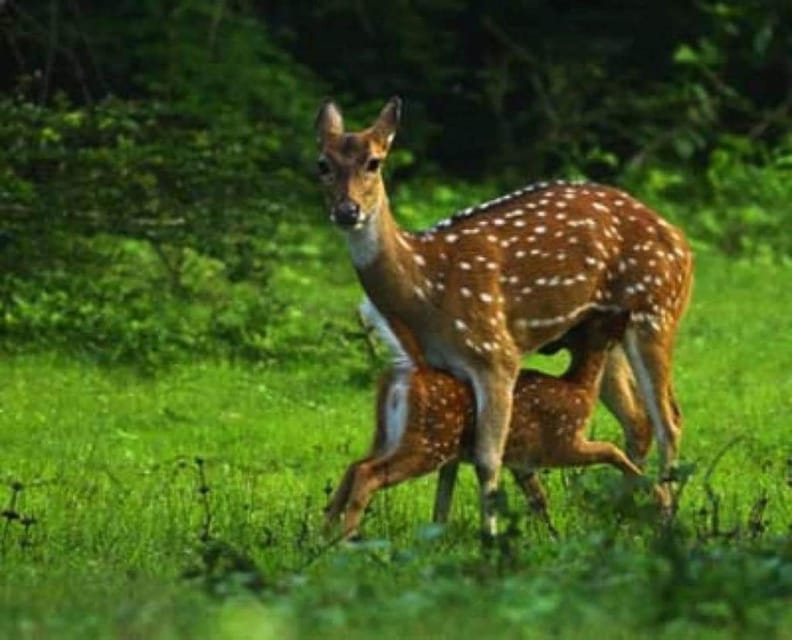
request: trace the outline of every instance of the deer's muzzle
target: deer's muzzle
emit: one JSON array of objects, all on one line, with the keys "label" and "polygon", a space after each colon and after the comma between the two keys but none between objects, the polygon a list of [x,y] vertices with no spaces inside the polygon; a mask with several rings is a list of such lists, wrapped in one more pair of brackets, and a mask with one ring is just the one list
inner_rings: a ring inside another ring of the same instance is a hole
[{"label": "deer's muzzle", "polygon": [[331,211],[331,219],[338,225],[345,228],[351,228],[357,226],[361,221],[362,217],[359,204],[349,199],[344,199],[335,204]]}]

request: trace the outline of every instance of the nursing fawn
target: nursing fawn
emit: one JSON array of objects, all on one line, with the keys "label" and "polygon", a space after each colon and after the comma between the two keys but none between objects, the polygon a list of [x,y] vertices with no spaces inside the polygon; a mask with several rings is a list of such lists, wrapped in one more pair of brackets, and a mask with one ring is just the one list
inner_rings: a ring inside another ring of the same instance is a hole
[{"label": "nursing fawn", "polygon": [[[328,528],[344,514],[343,536],[351,536],[357,529],[365,508],[375,491],[431,472],[448,464],[472,460],[474,443],[475,397],[471,387],[445,372],[421,365],[411,369],[395,367],[383,376],[380,382],[376,408],[376,434],[370,455],[350,465],[326,510]],[[609,349],[621,339],[628,321],[628,313],[594,312],[587,320],[569,332],[565,339],[572,349],[573,357],[567,370],[560,378],[529,369],[521,371],[514,392],[514,409],[502,462],[513,474],[535,511],[539,512],[549,525],[544,494],[535,472],[539,468],[582,466],[604,463],[617,467],[628,477],[641,477],[641,470],[617,447],[611,443],[586,439],[586,430],[595,406],[605,362]]]},{"label": "nursing fawn", "polygon": [[[661,471],[666,472],[677,455],[681,423],[672,392],[671,355],[679,320],[687,304],[692,280],[692,255],[682,232],[624,191],[595,184],[559,182],[535,184],[459,212],[418,233],[400,229],[392,214],[381,172],[400,121],[401,101],[392,98],[369,129],[347,133],[340,110],[330,100],[322,105],[315,121],[319,146],[318,173],[325,188],[331,221],[344,232],[356,273],[370,301],[399,339],[413,341],[428,365],[448,371],[471,385],[476,405],[471,454],[479,481],[483,530],[492,536],[497,532],[494,503],[521,357],[564,335],[592,310],[631,311],[630,320],[619,348],[609,358],[602,398],[621,422],[634,459],[641,463],[654,428],[661,455]],[[434,512],[439,521],[447,514],[456,466],[445,466]]]}]

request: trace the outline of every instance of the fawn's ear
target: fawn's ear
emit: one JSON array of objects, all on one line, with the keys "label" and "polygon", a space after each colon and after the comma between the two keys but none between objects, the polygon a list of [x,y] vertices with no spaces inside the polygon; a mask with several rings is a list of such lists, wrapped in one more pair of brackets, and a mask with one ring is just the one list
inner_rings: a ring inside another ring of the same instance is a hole
[{"label": "fawn's ear", "polygon": [[343,115],[335,103],[331,99],[326,99],[319,108],[315,120],[315,128],[318,142],[321,146],[329,136],[340,136],[344,131]]},{"label": "fawn's ear", "polygon": [[401,118],[402,102],[398,96],[394,96],[385,105],[371,128],[372,133],[379,143],[387,150],[390,146],[394,138]]}]

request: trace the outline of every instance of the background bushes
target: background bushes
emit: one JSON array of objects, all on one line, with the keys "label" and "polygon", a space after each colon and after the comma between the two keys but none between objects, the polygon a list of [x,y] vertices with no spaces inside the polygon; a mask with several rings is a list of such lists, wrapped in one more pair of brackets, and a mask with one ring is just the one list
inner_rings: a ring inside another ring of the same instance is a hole
[{"label": "background bushes", "polygon": [[268,287],[276,257],[276,229],[287,214],[305,209],[306,178],[280,165],[272,144],[273,128],[249,122],[233,113],[218,113],[214,118],[186,115],[160,102],[137,103],[108,100],[86,109],[62,100],[47,108],[16,99],[0,101],[3,184],[0,203],[4,210],[2,264],[5,338],[16,345],[29,339],[79,345],[115,359],[157,358],[182,349],[201,352],[219,349],[260,356],[266,330],[278,307]]},{"label": "background bushes", "polygon": [[111,362],[131,361],[154,366],[196,353],[279,359],[344,341],[350,326],[318,331],[313,346],[272,337],[294,335],[288,323],[305,322],[278,273],[292,268],[320,281],[336,272],[342,247],[328,235],[313,177],[313,114],[324,94],[340,100],[351,127],[365,124],[391,93],[406,97],[405,125],[390,163],[389,183],[403,223],[417,227],[474,201],[543,177],[584,177],[623,185],[685,227],[696,243],[738,257],[786,260],[792,249],[786,225],[790,215],[792,146],[792,17],[788,3],[767,1],[612,6],[609,2],[543,3],[530,0],[502,5],[472,1],[408,3],[256,3],[220,0],[119,2],[5,2],[0,8],[0,298],[0,342],[6,350],[53,345]]}]

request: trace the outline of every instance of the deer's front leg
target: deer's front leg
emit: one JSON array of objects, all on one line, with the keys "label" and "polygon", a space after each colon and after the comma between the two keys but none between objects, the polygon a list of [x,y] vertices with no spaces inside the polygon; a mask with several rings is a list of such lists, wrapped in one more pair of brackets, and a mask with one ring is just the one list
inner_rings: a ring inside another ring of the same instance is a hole
[{"label": "deer's front leg", "polygon": [[497,495],[502,459],[511,418],[513,391],[518,372],[518,361],[507,365],[501,364],[487,369],[474,371],[471,377],[476,400],[477,410],[473,458],[479,484],[482,525],[482,531],[485,536],[492,537],[497,536]]}]

